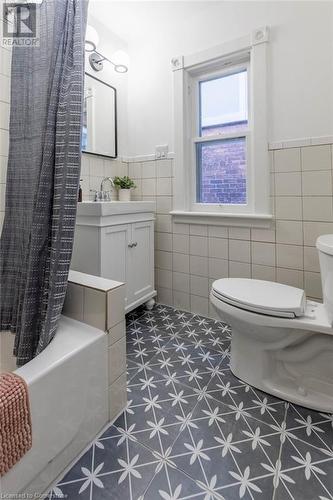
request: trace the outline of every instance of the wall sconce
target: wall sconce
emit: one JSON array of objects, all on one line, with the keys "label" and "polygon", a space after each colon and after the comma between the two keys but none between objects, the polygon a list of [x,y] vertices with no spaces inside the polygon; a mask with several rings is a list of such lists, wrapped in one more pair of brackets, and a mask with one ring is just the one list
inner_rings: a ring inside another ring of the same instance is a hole
[{"label": "wall sconce", "polygon": [[92,68],[96,71],[101,71],[103,68],[103,62],[106,61],[110,63],[114,66],[114,70],[119,73],[125,73],[128,71],[128,67],[126,65],[122,64],[117,64],[96,50],[90,54],[89,59],[90,64]]},{"label": "wall sconce", "polygon": [[115,71],[119,73],[126,73],[128,70],[128,66],[122,63],[114,62],[99,52],[97,51],[97,47],[99,39],[97,31],[92,26],[88,25],[86,30],[85,47],[85,51],[90,53],[89,57],[89,61],[90,65],[94,71],[98,72],[103,70],[104,65],[102,64],[106,61],[113,65]]}]

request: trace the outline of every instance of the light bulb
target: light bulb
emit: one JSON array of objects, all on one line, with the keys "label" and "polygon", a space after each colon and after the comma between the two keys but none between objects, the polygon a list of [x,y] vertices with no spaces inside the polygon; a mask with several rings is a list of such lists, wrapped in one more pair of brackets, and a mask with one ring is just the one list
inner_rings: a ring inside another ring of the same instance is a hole
[{"label": "light bulb", "polygon": [[119,73],[126,73],[128,71],[128,67],[122,64],[116,64],[114,68],[115,71]]}]

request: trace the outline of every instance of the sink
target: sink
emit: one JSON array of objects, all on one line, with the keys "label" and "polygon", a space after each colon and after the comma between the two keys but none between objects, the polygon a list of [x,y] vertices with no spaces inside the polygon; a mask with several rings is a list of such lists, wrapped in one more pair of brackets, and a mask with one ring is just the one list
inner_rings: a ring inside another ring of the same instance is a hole
[{"label": "sink", "polygon": [[155,202],[151,201],[132,201],[128,202],[114,201],[101,201],[99,202],[86,201],[78,203],[77,216],[87,216],[100,217],[113,215],[130,214],[134,213],[155,212]]}]

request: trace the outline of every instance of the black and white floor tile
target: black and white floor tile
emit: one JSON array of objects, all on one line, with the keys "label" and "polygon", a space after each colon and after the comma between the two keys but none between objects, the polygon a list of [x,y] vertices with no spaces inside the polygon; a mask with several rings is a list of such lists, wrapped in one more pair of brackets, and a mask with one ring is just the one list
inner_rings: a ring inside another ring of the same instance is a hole
[{"label": "black and white floor tile", "polygon": [[234,376],[229,368],[231,330],[226,324],[158,304],[151,313],[140,308],[127,316],[128,403],[126,411],[94,443],[50,493],[49,498],[67,498],[71,500],[159,500],[212,499],[291,500],[333,500],[333,415],[324,414],[290,404],[248,386]]}]

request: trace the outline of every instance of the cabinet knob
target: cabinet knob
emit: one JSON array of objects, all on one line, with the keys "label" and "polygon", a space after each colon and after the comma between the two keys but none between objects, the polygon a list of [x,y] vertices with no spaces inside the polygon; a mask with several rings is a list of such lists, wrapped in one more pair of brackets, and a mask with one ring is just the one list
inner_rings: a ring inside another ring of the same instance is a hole
[{"label": "cabinet knob", "polygon": [[134,242],[133,245],[133,247],[136,247],[137,246],[137,242]]},{"label": "cabinet knob", "polygon": [[136,247],[137,246],[137,242],[132,242],[134,243],[129,243],[128,246],[130,248]]}]

